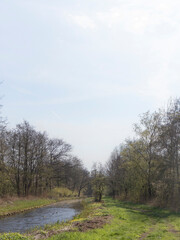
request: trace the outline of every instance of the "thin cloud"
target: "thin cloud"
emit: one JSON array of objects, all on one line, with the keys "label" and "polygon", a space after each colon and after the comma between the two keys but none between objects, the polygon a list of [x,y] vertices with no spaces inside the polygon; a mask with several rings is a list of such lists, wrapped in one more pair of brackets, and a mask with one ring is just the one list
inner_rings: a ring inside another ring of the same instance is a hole
[{"label": "thin cloud", "polygon": [[96,28],[96,24],[95,23],[89,16],[85,15],[75,15],[69,14],[69,18],[71,19],[73,23],[77,24],[79,26],[84,29],[94,29]]},{"label": "thin cloud", "polygon": [[[119,144],[121,140],[129,135],[128,130],[140,112],[154,109],[156,105],[166,101],[169,96],[175,96],[179,95],[180,83],[179,79],[180,73],[179,65],[180,19],[179,10],[180,4],[179,0],[153,0],[149,1],[137,0],[114,1],[110,0],[88,1],[80,0],[76,3],[72,0],[66,1],[52,0],[14,0],[10,1],[1,1],[0,18],[3,23],[1,27],[2,36],[0,40],[0,49],[2,53],[0,59],[0,79],[7,81],[8,85],[2,84],[2,92],[8,95],[3,100],[4,109],[9,120],[15,124],[22,119],[27,119],[31,122],[40,121],[34,126],[44,127],[50,134],[62,137],[74,145],[83,159],[98,161],[102,159],[106,160],[114,146]],[[108,151],[102,156],[103,149]],[[98,158],[93,153],[100,154]],[[16,88],[9,87],[10,83]],[[123,123],[123,116],[127,118]],[[106,124],[107,119],[111,120]]]},{"label": "thin cloud", "polygon": [[85,29],[89,28],[90,29],[99,28],[103,25],[111,29],[115,27],[124,31],[128,31],[135,34],[142,34],[146,32],[150,32],[157,31],[157,27],[164,25],[168,25],[168,31],[170,27],[171,28],[177,28],[178,26],[177,21],[179,21],[179,14],[174,14],[177,6],[171,3],[173,1],[152,1],[145,4],[144,5],[144,1],[136,1],[135,3],[128,1],[130,2],[120,4],[120,6],[112,7],[106,10],[100,11],[95,11],[89,15],[76,15],[70,14],[69,17],[73,20],[75,24]]},{"label": "thin cloud", "polygon": [[27,89],[21,87],[17,87],[12,85],[9,86],[17,92],[24,95],[30,96],[34,96],[34,93],[31,91],[30,91]]}]

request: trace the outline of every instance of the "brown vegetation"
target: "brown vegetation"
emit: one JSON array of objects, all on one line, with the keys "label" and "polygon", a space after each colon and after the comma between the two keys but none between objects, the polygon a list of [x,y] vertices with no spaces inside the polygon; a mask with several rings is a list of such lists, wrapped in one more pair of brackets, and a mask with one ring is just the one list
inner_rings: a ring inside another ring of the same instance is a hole
[{"label": "brown vegetation", "polygon": [[82,163],[78,158],[71,155],[72,146],[61,139],[50,139],[45,132],[37,132],[28,122],[24,121],[22,124],[18,124],[15,129],[10,130],[6,128],[5,124],[1,121],[0,128],[0,197],[3,197],[7,195],[12,196],[16,194],[19,197],[33,195],[35,196],[42,195],[50,191],[55,187],[65,186],[74,192],[78,192],[79,197],[89,183],[89,172],[83,167]]}]

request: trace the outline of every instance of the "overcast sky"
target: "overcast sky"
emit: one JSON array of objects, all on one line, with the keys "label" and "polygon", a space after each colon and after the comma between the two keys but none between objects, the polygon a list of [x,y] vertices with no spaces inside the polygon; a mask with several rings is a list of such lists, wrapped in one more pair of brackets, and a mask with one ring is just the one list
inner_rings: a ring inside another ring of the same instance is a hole
[{"label": "overcast sky", "polygon": [[106,162],[113,148],[121,143],[126,138],[133,135],[132,124],[138,121],[138,115],[149,110],[153,111],[159,107],[164,106],[169,97],[179,97],[180,88],[180,0],[69,0],[0,0],[0,70],[1,92],[2,97],[1,102],[3,106],[2,113],[8,120],[10,128],[26,119],[38,130],[46,130],[50,137],[59,137],[73,145],[73,153],[82,159],[86,167],[91,168],[93,162]]}]

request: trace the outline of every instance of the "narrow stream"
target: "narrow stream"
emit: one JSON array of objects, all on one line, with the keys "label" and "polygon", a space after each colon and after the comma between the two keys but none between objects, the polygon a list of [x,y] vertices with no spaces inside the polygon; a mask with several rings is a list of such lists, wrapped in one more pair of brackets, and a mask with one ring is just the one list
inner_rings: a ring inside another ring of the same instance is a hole
[{"label": "narrow stream", "polygon": [[22,233],[32,228],[38,227],[42,227],[47,224],[52,224],[57,222],[58,221],[60,222],[72,219],[75,215],[79,213],[82,208],[80,202],[74,201],[67,202],[67,203],[64,202],[36,209],[26,212],[3,218],[0,219],[0,233],[7,232],[18,232]]}]

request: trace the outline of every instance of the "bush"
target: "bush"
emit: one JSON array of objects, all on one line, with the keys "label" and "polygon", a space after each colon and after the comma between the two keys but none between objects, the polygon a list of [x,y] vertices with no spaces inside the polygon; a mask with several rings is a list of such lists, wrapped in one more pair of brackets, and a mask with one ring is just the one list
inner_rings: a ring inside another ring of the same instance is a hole
[{"label": "bush", "polygon": [[75,197],[77,194],[77,192],[73,192],[67,188],[63,187],[58,187],[60,188],[54,188],[50,193],[50,197],[56,198],[63,197]]}]

